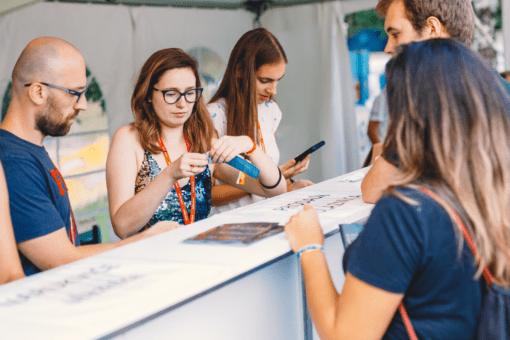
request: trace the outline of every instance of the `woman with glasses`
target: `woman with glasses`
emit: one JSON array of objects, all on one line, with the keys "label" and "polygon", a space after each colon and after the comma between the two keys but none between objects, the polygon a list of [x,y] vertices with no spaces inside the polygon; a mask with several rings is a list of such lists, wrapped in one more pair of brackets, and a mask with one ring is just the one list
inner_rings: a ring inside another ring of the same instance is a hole
[{"label": "woman with glasses", "polygon": [[[122,239],[164,220],[171,220],[183,225],[209,217],[211,205],[211,175],[237,187],[259,195],[272,196],[286,191],[286,184],[274,162],[247,136],[224,136],[218,139],[211,120],[201,97],[202,90],[196,61],[180,49],[172,48],[158,51],[149,58],[142,68],[133,92],[132,105],[135,121],[131,125],[122,127],[115,133],[107,160],[106,172],[110,214],[114,231]],[[249,159],[260,171],[258,181],[221,162],[227,162],[239,154],[246,154]],[[212,159],[212,164],[208,164],[207,151]]]},{"label": "woman with glasses", "polygon": [[[287,60],[284,50],[274,35],[264,28],[257,28],[246,33],[239,39],[231,53],[225,74],[218,90],[211,100],[207,107],[219,136],[227,135],[236,136],[245,135],[253,137],[256,142],[277,165],[279,161],[280,155],[275,138],[276,130],[282,117],[282,113],[273,98],[276,93],[276,88],[279,81],[284,76]],[[221,212],[252,203],[259,198],[250,195],[245,191],[237,189],[218,181],[212,188],[214,212]],[[307,170],[309,162],[309,156],[298,164],[292,159],[280,167],[290,191],[313,184],[307,180],[300,180],[294,181],[292,177]]]},{"label": "woman with glasses", "polygon": [[[291,246],[301,262],[310,314],[322,339],[408,339],[413,332],[421,339],[476,339],[484,294],[482,273],[486,267],[492,273],[494,282],[504,287],[510,287],[510,118],[510,98],[488,64],[467,46],[455,40],[434,39],[402,46],[401,50],[386,66],[388,104],[390,124],[383,148],[383,155],[396,151],[401,174],[395,177],[382,198],[378,201],[358,238],[346,250],[342,261],[346,276],[342,292],[338,294],[332,282],[322,247],[324,238],[315,210],[309,206],[289,220],[285,228]],[[472,254],[470,238],[475,246],[478,258]],[[405,320],[410,320],[406,331]]]}]

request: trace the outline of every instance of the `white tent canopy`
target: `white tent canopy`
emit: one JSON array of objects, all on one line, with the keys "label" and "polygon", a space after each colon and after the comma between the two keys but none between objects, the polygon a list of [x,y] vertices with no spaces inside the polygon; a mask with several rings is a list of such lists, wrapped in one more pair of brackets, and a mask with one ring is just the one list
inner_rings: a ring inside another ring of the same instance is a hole
[{"label": "white tent canopy", "polygon": [[[230,52],[238,38],[253,27],[254,14],[243,9],[235,10],[184,8],[153,6],[136,6],[84,3],[9,0],[0,2],[0,30],[0,64],[0,94],[4,94],[10,79],[10,73],[18,56],[29,41],[39,36],[55,36],[71,42],[82,52],[88,67],[101,86],[106,103],[110,136],[121,126],[131,122],[130,97],[137,72],[148,57],[157,50],[169,47],[179,47],[187,51],[200,46],[215,51],[226,64]],[[354,109],[354,92],[345,33],[342,25],[344,13],[375,7],[377,0],[346,0],[321,2],[296,6],[271,7],[261,16],[261,23],[276,35],[286,51],[289,61],[285,77],[279,85],[277,99],[283,113],[283,119],[276,135],[281,154],[281,162],[286,161],[320,140],[326,140],[326,146],[315,156],[306,177],[316,182],[359,168],[358,139]]]}]

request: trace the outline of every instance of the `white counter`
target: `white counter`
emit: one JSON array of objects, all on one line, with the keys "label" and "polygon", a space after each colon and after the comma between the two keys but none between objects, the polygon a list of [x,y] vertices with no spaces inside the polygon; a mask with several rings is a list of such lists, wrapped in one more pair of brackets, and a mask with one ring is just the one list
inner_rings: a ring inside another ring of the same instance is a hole
[{"label": "white counter", "polygon": [[15,282],[0,286],[0,339],[95,339],[99,338],[142,339],[309,339],[313,337],[304,299],[299,267],[283,232],[246,246],[182,243],[185,239],[225,223],[238,222],[278,222],[283,224],[305,203],[310,202],[318,208],[321,224],[327,237],[325,244],[327,258],[337,289],[341,289],[344,279],[341,264],[343,249],[338,232],[338,223],[350,223],[366,218],[374,206],[361,202],[360,182],[366,170],[360,170],[349,174],[229,212],[132,244]]}]

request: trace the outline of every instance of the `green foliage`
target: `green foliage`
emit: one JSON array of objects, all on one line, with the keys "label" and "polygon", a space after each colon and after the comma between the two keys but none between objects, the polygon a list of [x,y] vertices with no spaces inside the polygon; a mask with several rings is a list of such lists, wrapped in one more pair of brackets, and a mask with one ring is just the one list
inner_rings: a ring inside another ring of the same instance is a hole
[{"label": "green foliage", "polygon": [[359,12],[352,13],[345,16],[345,21],[348,25],[348,37],[350,38],[359,33],[361,30],[369,28],[380,32],[381,39],[386,39],[387,35],[384,29],[384,20],[377,15],[373,10],[367,10]]}]

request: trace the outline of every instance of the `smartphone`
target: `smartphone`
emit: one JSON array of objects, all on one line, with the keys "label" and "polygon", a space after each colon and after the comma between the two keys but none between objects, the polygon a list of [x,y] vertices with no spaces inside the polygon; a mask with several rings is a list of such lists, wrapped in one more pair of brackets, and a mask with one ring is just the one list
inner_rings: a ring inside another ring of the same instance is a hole
[{"label": "smartphone", "polygon": [[325,145],[325,141],[322,141],[314,145],[299,155],[294,158],[294,159],[296,162],[296,164],[300,162],[308,155],[317,150],[321,147]]}]

